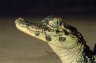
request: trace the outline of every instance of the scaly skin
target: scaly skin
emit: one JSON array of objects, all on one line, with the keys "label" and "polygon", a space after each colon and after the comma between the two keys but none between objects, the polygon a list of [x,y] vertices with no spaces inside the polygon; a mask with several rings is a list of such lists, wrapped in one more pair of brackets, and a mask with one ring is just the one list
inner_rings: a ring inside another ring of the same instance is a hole
[{"label": "scaly skin", "polygon": [[[77,30],[76,28],[64,23],[62,20],[63,19],[58,18],[54,18],[48,19],[47,18],[43,20],[43,23],[36,23],[38,24],[26,22],[24,19],[20,18],[18,18],[15,22],[17,28],[21,31],[29,35],[37,38],[44,41],[45,43],[46,41],[53,50],[60,58],[62,62],[63,63],[93,63],[91,62],[96,63],[96,56],[94,56],[90,54],[90,56],[86,55],[85,51],[86,47],[86,43],[82,36]],[[45,21],[46,20],[48,21]]]}]

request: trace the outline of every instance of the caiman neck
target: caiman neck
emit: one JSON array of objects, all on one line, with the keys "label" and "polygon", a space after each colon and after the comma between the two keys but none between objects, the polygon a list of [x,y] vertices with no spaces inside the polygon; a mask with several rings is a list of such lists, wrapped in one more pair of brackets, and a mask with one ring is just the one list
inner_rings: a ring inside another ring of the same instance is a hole
[{"label": "caiman neck", "polygon": [[53,44],[49,43],[51,44],[49,44],[50,46],[53,50],[59,57],[61,59],[62,63],[74,63],[83,62],[84,60],[83,55],[83,51],[84,45],[80,44],[79,44],[75,47],[71,49],[66,49],[58,47]]}]

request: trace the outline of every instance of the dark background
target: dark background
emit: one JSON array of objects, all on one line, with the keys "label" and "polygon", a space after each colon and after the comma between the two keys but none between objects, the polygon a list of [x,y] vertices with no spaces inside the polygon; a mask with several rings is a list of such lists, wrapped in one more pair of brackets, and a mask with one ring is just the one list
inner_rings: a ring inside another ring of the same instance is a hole
[{"label": "dark background", "polygon": [[5,16],[10,15],[41,15],[56,14],[63,14],[61,15],[66,14],[95,14],[96,12],[96,7],[95,9],[96,5],[96,1],[94,0],[0,0],[0,15],[4,16],[7,15]]}]

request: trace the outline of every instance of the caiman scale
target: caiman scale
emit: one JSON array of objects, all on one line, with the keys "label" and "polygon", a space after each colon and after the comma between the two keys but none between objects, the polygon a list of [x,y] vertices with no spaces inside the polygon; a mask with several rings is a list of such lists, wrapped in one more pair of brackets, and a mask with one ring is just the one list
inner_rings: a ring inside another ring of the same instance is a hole
[{"label": "caiman scale", "polygon": [[22,18],[19,18],[15,20],[16,27],[21,31],[33,37],[37,37],[35,38],[42,40],[47,43],[49,44],[49,45],[53,50],[59,57],[61,59],[62,63],[96,63],[96,55],[89,52],[91,52],[91,51],[87,49],[86,41],[83,38],[83,37],[79,31],[78,33],[78,30],[74,27],[65,23],[61,18],[57,17],[49,17],[49,16],[45,18],[40,22],[42,23],[31,23],[27,21]]}]

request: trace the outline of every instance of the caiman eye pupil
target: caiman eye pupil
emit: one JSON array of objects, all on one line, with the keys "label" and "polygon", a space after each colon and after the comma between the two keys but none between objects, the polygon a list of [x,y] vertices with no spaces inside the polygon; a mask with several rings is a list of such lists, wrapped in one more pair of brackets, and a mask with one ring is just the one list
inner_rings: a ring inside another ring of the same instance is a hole
[{"label": "caiman eye pupil", "polygon": [[66,38],[64,37],[59,37],[59,41],[62,42],[66,40]]},{"label": "caiman eye pupil", "polygon": [[58,22],[57,20],[57,24],[58,26]]},{"label": "caiman eye pupil", "polygon": [[40,32],[39,31],[35,31],[35,36],[39,36],[40,34]]}]

